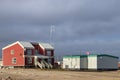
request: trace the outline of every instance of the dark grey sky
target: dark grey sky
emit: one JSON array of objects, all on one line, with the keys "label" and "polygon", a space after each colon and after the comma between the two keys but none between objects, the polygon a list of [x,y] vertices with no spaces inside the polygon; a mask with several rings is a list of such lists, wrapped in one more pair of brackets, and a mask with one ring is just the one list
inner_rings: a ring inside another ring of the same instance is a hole
[{"label": "dark grey sky", "polygon": [[8,44],[17,41],[30,41],[49,42],[50,40],[50,29],[51,25],[55,25],[55,30],[52,35],[52,41],[54,44],[55,50],[57,55],[72,54],[80,54],[80,52],[90,51],[92,53],[105,53],[120,56],[120,4],[120,0],[0,0],[0,48],[7,45]]}]

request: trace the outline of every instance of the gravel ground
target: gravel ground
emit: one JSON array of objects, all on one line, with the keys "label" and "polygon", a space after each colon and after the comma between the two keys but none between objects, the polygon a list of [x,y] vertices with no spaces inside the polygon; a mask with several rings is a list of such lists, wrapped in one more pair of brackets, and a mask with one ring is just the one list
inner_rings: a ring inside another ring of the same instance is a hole
[{"label": "gravel ground", "polygon": [[32,69],[1,69],[0,72],[0,80],[58,80],[56,79],[61,80],[120,80],[120,71],[112,71],[96,72],[91,72],[75,71],[68,71],[52,70],[48,70]]}]

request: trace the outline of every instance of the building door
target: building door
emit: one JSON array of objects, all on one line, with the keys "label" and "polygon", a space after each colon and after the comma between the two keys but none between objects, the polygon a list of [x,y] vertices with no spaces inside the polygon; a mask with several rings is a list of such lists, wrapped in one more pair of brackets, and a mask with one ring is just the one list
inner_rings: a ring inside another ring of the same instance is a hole
[{"label": "building door", "polygon": [[30,57],[29,56],[27,60],[28,64],[31,64],[32,62],[32,58]]},{"label": "building door", "polygon": [[25,60],[26,65],[32,65],[33,63],[33,58],[31,57],[26,57]]},{"label": "building door", "polygon": [[[51,51],[49,49],[47,52],[47,56],[50,57],[51,57]],[[52,63],[52,59],[50,58],[49,57],[47,61],[49,62],[47,63]]]},{"label": "building door", "polygon": [[83,69],[88,69],[88,58],[86,57],[84,58],[80,58],[80,68]]},{"label": "building door", "polygon": [[69,65],[65,65],[65,69],[68,69],[69,67]]},{"label": "building door", "polygon": [[48,63],[52,63],[52,61],[50,57],[48,60]]}]

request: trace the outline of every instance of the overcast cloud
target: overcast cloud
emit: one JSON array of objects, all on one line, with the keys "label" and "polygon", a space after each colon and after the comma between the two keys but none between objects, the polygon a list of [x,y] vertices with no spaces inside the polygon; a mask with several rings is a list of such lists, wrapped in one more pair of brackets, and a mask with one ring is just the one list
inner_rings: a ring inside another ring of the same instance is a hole
[{"label": "overcast cloud", "polygon": [[54,31],[52,34],[52,43],[54,44],[56,55],[77,54],[81,54],[80,52],[90,51],[92,53],[100,53],[106,54],[104,53],[115,55],[120,57],[120,4],[120,0],[0,0],[0,49],[8,44],[9,44],[18,40],[19,41],[30,41],[49,42],[50,40],[50,29],[51,25],[54,25]]}]

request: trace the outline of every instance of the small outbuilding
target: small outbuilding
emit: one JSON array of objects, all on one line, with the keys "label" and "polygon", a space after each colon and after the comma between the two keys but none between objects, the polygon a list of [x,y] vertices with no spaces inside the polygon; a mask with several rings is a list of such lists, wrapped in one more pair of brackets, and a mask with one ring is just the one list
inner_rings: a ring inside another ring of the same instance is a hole
[{"label": "small outbuilding", "polygon": [[98,54],[100,55],[96,54],[92,54],[90,55],[68,55],[63,57],[63,69],[71,69],[84,70],[88,70],[86,69],[91,70],[117,70],[118,68],[118,57],[110,55],[104,54]]}]

